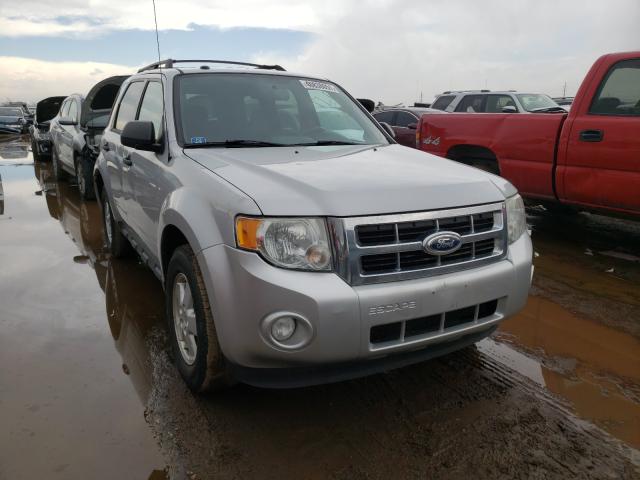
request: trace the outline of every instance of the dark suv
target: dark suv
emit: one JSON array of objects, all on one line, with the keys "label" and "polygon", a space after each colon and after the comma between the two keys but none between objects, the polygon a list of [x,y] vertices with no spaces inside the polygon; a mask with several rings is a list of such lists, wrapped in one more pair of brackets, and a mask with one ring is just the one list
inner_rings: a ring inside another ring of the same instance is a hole
[{"label": "dark suv", "polygon": [[79,190],[84,199],[95,199],[92,177],[93,168],[98,152],[98,145],[103,131],[108,122],[113,104],[117,96],[120,86],[128,76],[114,76],[101,81],[90,90],[86,97],[80,94],[74,94],[66,98],[62,104],[57,116],[52,119],[50,124],[51,150],[53,169],[56,179],[61,180],[70,175],[76,178]]}]

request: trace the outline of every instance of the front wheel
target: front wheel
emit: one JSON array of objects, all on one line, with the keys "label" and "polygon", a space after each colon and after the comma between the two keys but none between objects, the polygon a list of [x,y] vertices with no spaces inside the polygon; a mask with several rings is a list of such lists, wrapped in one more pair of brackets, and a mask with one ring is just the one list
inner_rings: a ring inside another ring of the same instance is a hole
[{"label": "front wheel", "polygon": [[91,200],[95,199],[94,187],[92,173],[92,163],[86,156],[82,155],[76,162],[76,177],[78,188],[82,198],[85,200]]},{"label": "front wheel", "polygon": [[120,258],[126,256],[129,252],[131,248],[130,244],[122,232],[120,226],[113,216],[113,213],[105,190],[103,190],[101,197],[102,210],[103,216],[103,223],[105,242],[107,248],[115,258]]},{"label": "front wheel", "polygon": [[176,249],[168,265],[165,287],[166,311],[170,338],[177,368],[189,388],[196,393],[210,390],[218,390],[229,386],[233,383],[225,368],[223,355],[219,343],[211,309],[203,278],[194,253],[187,244]]}]

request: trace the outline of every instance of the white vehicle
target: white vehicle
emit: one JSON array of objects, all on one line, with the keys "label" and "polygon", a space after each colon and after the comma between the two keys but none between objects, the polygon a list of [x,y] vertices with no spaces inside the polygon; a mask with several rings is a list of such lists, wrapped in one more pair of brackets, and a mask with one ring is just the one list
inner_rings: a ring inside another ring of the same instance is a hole
[{"label": "white vehicle", "polygon": [[552,113],[557,112],[562,113],[567,111],[547,95],[536,93],[524,93],[513,91],[467,90],[469,91],[445,91],[434,100],[431,108],[448,112],[479,113]]}]

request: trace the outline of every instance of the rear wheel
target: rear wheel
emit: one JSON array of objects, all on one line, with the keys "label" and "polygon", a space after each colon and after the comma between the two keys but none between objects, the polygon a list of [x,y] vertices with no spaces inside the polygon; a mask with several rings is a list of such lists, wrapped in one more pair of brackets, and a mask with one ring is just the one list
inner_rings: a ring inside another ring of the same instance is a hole
[{"label": "rear wheel", "polygon": [[233,383],[225,368],[223,355],[219,343],[211,309],[203,278],[194,253],[188,245],[182,245],[175,250],[168,266],[165,285],[166,311],[170,338],[177,368],[189,388],[195,392],[224,389]]},{"label": "rear wheel", "polygon": [[92,174],[91,161],[86,156],[82,155],[76,160],[76,178],[79,191],[83,199],[87,200],[91,200],[95,199],[95,194]]},{"label": "rear wheel", "polygon": [[119,224],[115,221],[111,207],[107,197],[106,191],[103,190],[101,198],[103,218],[103,222],[105,242],[108,249],[114,257],[119,258],[126,256],[130,252],[131,248],[130,244],[124,235],[123,235]]}]

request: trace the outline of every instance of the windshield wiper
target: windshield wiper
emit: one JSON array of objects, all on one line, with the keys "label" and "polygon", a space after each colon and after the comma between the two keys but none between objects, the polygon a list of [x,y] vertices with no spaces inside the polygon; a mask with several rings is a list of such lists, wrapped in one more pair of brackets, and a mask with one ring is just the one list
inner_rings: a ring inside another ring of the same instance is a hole
[{"label": "windshield wiper", "polygon": [[224,141],[193,143],[186,144],[184,148],[218,147],[232,148],[247,147],[279,147],[290,146],[286,144],[270,142],[256,140],[238,139],[229,139]]},{"label": "windshield wiper", "polygon": [[302,143],[292,144],[295,146],[322,146],[343,145],[365,145],[365,144],[354,142],[343,141],[325,140],[319,141],[306,143]]},{"label": "windshield wiper", "polygon": [[543,107],[530,110],[530,112],[558,112],[562,112],[566,113],[567,111],[563,108],[559,106],[553,106],[549,107]]}]

